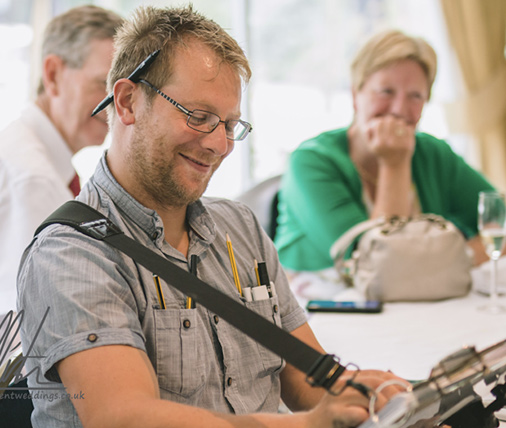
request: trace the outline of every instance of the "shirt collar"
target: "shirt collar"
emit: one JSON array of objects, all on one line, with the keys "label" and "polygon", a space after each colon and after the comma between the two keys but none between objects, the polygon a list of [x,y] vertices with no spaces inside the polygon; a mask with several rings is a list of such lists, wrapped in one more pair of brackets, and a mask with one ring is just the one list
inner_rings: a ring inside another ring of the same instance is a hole
[{"label": "shirt collar", "polygon": [[[150,238],[158,248],[161,248],[164,242],[164,233],[162,220],[155,210],[145,207],[130,195],[116,180],[108,168],[106,157],[107,153],[105,151],[97,167],[92,180],[108,194],[122,214],[127,217],[141,228]],[[196,244],[196,240],[207,248],[214,240],[216,235],[216,226],[214,221],[200,198],[199,200],[189,205],[187,212],[187,220],[190,227],[190,247]]]},{"label": "shirt collar", "polygon": [[65,141],[54,125],[45,113],[34,103],[29,103],[23,110],[21,116],[21,120],[34,131],[46,149],[54,168],[65,183],[70,183],[75,174],[75,170],[72,164],[72,160],[73,154]]}]

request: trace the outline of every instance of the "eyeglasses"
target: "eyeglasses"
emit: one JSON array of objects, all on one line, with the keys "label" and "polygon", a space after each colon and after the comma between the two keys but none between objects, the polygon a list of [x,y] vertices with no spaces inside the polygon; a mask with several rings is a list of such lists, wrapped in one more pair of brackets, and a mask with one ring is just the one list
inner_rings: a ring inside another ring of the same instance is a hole
[{"label": "eyeglasses", "polygon": [[141,78],[139,82],[143,83],[151,88],[185,114],[187,115],[187,126],[194,130],[204,133],[210,133],[214,131],[221,122],[225,125],[226,134],[226,138],[230,140],[237,141],[244,140],[252,130],[252,125],[246,121],[240,120],[232,120],[224,121],[216,114],[204,110],[196,109],[192,111],[187,109],[161,91],[149,82]]}]

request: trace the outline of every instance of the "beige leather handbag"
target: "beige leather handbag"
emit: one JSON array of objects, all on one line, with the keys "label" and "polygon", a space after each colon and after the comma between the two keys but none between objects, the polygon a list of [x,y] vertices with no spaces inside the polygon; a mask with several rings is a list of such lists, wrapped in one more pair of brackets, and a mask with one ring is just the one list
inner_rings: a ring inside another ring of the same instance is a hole
[{"label": "beige leather handbag", "polygon": [[[347,283],[356,287],[368,299],[388,302],[397,301],[431,301],[467,295],[470,289],[472,260],[461,232],[450,222],[439,216],[431,214],[423,214],[411,219],[393,217],[389,219],[381,218],[369,220],[356,225],[335,242],[330,252],[341,278]],[[360,238],[350,259],[345,260],[346,250]]]}]

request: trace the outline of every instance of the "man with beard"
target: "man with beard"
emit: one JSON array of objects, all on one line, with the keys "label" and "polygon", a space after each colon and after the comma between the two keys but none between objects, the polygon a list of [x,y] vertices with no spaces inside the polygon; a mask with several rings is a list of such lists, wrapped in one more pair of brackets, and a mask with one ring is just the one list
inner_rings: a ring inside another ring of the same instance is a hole
[{"label": "man with beard", "polygon": [[[194,308],[186,306],[186,297],[162,281],[164,303],[157,296],[152,274],[125,255],[66,226],[53,224],[40,233],[25,254],[19,276],[18,306],[25,316],[22,326],[23,349],[44,357],[28,359],[29,386],[37,388],[37,372],[56,387],[64,386],[70,396],[54,401],[36,400],[33,420],[43,427],[84,426],[130,427],[319,426],[355,426],[368,417],[368,398],[351,387],[335,398],[307,384],[304,374],[284,362],[198,303]],[[160,9],[143,7],[119,30],[108,85],[115,99],[108,112],[112,135],[112,145],[78,198],[108,216],[123,232],[185,270],[196,270],[201,279],[246,305],[323,353],[287,284],[274,247],[249,209],[234,202],[201,197],[212,175],[239,140],[244,139],[251,130],[250,124],[240,119],[241,89],[250,77],[250,67],[240,47],[221,27],[189,8]],[[264,260],[277,289],[277,295],[266,300],[247,302],[235,286],[227,254],[226,233],[233,239],[237,269],[244,285],[255,285],[254,260]],[[390,373],[369,370],[358,373],[356,380],[374,389],[386,380],[398,379]],[[162,51],[134,82],[126,77],[153,52]],[[379,408],[402,388],[389,385],[378,394]],[[281,397],[296,414],[276,415]],[[36,329],[47,310],[47,318],[35,336]],[[341,384],[353,374],[346,371],[340,380]]]}]

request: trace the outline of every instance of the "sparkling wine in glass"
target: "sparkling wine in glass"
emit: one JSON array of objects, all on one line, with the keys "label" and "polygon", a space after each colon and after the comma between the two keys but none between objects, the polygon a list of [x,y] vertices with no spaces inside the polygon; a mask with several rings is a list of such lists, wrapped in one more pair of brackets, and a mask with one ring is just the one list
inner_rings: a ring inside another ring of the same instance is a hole
[{"label": "sparkling wine in glass", "polygon": [[506,231],[506,202],[505,195],[499,192],[488,191],[479,193],[478,212],[478,229],[487,254],[491,260],[490,300],[487,304],[479,308],[488,312],[497,313],[506,312],[506,307],[502,306],[498,301],[497,286],[497,268],[498,260],[501,255],[505,241]]}]

